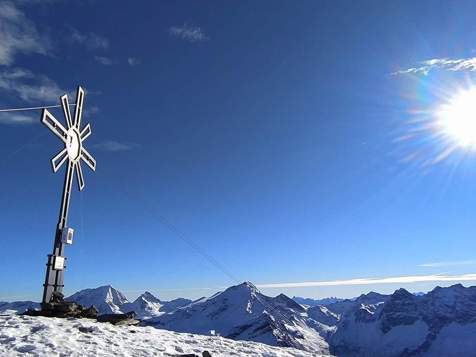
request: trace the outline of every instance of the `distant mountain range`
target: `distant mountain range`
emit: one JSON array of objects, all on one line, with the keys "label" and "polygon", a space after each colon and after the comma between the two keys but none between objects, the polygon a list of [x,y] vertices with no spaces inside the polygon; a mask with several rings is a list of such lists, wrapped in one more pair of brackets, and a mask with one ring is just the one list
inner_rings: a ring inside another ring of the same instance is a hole
[{"label": "distant mountain range", "polygon": [[329,305],[343,300],[345,300],[340,298],[334,297],[319,299],[306,298],[294,296],[292,299],[299,304],[311,307],[313,306],[322,305],[324,306]]},{"label": "distant mountain range", "polygon": [[425,295],[414,295],[403,289],[399,289],[392,294],[370,302],[356,300],[357,303],[352,306],[347,306],[339,321],[335,332],[328,340],[332,352],[338,356],[350,356],[354,357],[373,356],[387,357],[404,356],[433,357],[437,356],[454,357],[463,357],[476,356],[476,287],[466,288],[459,284],[446,288],[438,287]]},{"label": "distant mountain range", "polygon": [[[402,288],[389,295],[371,292],[352,299],[333,299],[315,300],[296,297],[292,299],[283,294],[271,298],[263,294],[252,284],[247,282],[229,288],[210,297],[197,300],[178,299],[171,301],[162,301],[147,291],[130,303],[121,292],[109,286],[83,290],[67,298],[86,306],[95,305],[101,313],[114,313],[134,311],[144,324],[161,329],[207,335],[218,335],[232,339],[254,341],[276,346],[291,347],[322,354],[331,354],[341,357],[361,357],[368,356],[391,357],[432,357],[436,356],[455,357],[465,357],[476,356],[476,287],[465,288],[460,284],[445,288],[438,287],[426,294],[412,294]],[[28,302],[0,303],[0,312],[8,309],[22,311],[29,307],[38,307],[38,303]]]},{"label": "distant mountain range", "polygon": [[134,311],[138,319],[145,319],[159,316],[165,313],[169,313],[183,306],[190,304],[192,300],[180,298],[170,301],[162,301],[149,292],[145,292],[138,297],[133,302],[129,302],[125,295],[109,285],[100,287],[93,289],[88,289],[82,290],[66,298],[66,300],[75,302],[87,307],[92,305],[96,307],[100,314],[122,313]]}]

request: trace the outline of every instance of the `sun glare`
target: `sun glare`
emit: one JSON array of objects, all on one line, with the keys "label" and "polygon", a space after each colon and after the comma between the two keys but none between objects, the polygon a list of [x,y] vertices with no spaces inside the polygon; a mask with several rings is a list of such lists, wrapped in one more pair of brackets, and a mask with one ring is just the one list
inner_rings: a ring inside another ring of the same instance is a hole
[{"label": "sun glare", "polygon": [[441,135],[450,140],[457,146],[464,147],[472,150],[476,150],[476,87],[462,91],[461,91],[440,107],[436,112],[437,118],[437,130],[441,132]]}]

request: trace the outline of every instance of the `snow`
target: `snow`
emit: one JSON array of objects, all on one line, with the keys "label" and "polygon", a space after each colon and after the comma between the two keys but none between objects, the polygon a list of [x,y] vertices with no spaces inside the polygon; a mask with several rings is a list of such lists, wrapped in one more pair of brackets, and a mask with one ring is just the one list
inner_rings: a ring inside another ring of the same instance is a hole
[{"label": "snow", "polygon": [[192,300],[180,298],[170,301],[162,301],[147,291],[141,295],[133,302],[129,302],[125,296],[118,290],[109,285],[96,288],[82,290],[70,296],[66,300],[75,302],[83,306],[88,307],[93,305],[97,308],[100,314],[123,313],[134,311],[138,319],[146,319],[159,316],[165,313],[174,311],[178,308],[189,304]]},{"label": "snow", "polygon": [[235,341],[220,337],[195,335],[187,333],[179,333],[148,327],[115,326],[107,323],[101,323],[86,319],[65,319],[22,316],[8,313],[0,315],[0,355],[12,357],[25,355],[42,357],[43,356],[98,356],[102,357],[115,356],[147,357],[152,356],[176,356],[182,354],[196,354],[200,356],[205,349],[213,356],[235,356],[296,357],[325,356],[289,348],[274,347],[255,342]]},{"label": "snow", "polygon": [[[339,348],[343,356],[378,356],[382,357],[387,356],[401,356],[406,349],[412,350],[424,343],[428,332],[428,327],[423,321],[419,320],[411,325],[395,327],[387,333],[383,333],[377,323],[368,323],[356,322],[352,328],[347,327],[344,336],[340,335]],[[348,353],[356,346],[359,346],[352,353]],[[337,339],[334,339],[333,343],[337,343]]]},{"label": "snow", "polygon": [[120,292],[109,285],[103,286],[93,289],[88,289],[82,290],[70,296],[66,300],[75,302],[85,307],[89,307],[93,305],[97,308],[99,312],[103,314],[110,313],[121,313],[120,307],[128,302],[127,298]]},{"label": "snow", "polygon": [[[372,292],[354,299],[340,301],[324,306],[304,307],[282,293],[274,298],[263,294],[252,284],[247,282],[193,302],[185,299],[162,301],[146,291],[133,302],[128,302],[124,295],[110,286],[84,290],[70,297],[87,306],[92,304],[100,308],[101,312],[126,312],[134,309],[142,321],[143,328],[120,328],[109,325],[99,325],[89,320],[76,320],[75,326],[66,328],[65,336],[43,343],[60,346],[62,339],[69,340],[68,334],[78,334],[73,340],[87,341],[97,333],[110,341],[90,342],[102,348],[110,343],[118,354],[140,355],[142,350],[161,355],[171,354],[177,346],[185,351],[181,338],[185,336],[194,340],[187,347],[189,352],[192,345],[218,351],[234,344],[226,355],[233,355],[233,351],[244,352],[235,346],[246,348],[264,343],[292,355],[307,356],[306,353],[326,355],[331,352],[341,357],[361,357],[365,356],[394,357],[404,354],[420,357],[429,357],[440,355],[450,357],[476,357],[476,287],[465,287],[460,284],[445,288],[436,288],[425,295],[414,295],[403,289],[399,289],[389,296]],[[0,303],[0,314],[6,310],[10,320],[7,326],[0,326],[0,356],[31,351],[30,355],[43,355],[31,347],[32,342],[46,327],[41,325],[55,320],[29,320],[23,317],[13,316],[13,311],[23,311],[28,307],[38,307],[38,303],[24,302]],[[152,333],[162,350],[152,350],[142,346],[153,342],[144,340]],[[283,346],[306,351],[293,354],[287,350],[282,350]],[[13,336],[8,331],[22,331],[23,335]],[[120,342],[116,342],[106,334],[115,334]],[[247,351],[251,355],[274,355]],[[73,324],[68,320],[63,320],[57,324]],[[92,329],[89,333],[82,333],[79,329]],[[166,339],[174,337],[176,345]],[[24,326],[14,320],[20,318]],[[51,326],[49,333],[55,335]],[[85,326],[89,323],[96,327]]]},{"label": "snow", "polygon": [[[352,306],[348,305],[336,326],[336,331],[330,335],[328,341],[331,347],[331,352],[343,357],[361,357],[369,355],[383,357],[392,357],[406,355],[422,357],[442,356],[465,357],[476,356],[476,287],[466,288],[458,284],[445,288],[438,287],[424,295],[416,296],[403,289],[399,289],[386,298],[384,302],[375,303],[376,299],[372,298],[373,304],[362,303]],[[333,305],[327,306],[332,311]],[[356,302],[365,300],[360,298]]]},{"label": "snow", "polygon": [[262,294],[258,290],[253,284],[247,282],[231,287],[206,299],[195,302],[170,313],[148,320],[147,323],[153,326],[170,330],[197,334],[210,335],[212,330],[218,335],[238,340],[254,341],[276,346],[288,346],[308,351],[314,351],[324,354],[328,353],[329,347],[327,343],[317,330],[306,324],[307,316],[303,307],[283,294],[273,298]]}]

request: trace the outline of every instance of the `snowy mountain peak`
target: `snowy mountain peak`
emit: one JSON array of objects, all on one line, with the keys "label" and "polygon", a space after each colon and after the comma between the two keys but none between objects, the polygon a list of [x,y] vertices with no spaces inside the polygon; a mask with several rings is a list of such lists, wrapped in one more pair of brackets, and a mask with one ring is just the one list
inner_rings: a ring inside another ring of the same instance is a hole
[{"label": "snowy mountain peak", "polygon": [[211,333],[239,340],[249,340],[274,345],[294,347],[315,351],[328,351],[328,345],[317,331],[307,326],[302,315],[306,310],[283,293],[275,298],[264,295],[251,283],[247,282],[229,288],[222,292],[218,293],[207,299],[194,302],[169,314],[165,314],[149,321],[150,325],[175,331],[209,335]]},{"label": "snowy mountain peak", "polygon": [[376,292],[371,291],[370,293],[360,295],[355,301],[366,304],[373,304],[385,301],[388,297],[388,295],[384,295]]},{"label": "snowy mountain peak", "polygon": [[161,300],[156,297],[151,293],[147,291],[146,291],[137,298],[136,301],[139,299],[143,299],[148,301],[150,302],[157,303],[161,303]]},{"label": "snowy mountain peak", "polygon": [[274,298],[275,303],[281,305],[285,307],[293,310],[297,312],[305,312],[306,310],[305,308],[284,294],[280,294]]},{"label": "snowy mountain peak", "polygon": [[455,300],[463,298],[466,296],[474,294],[474,287],[470,288],[465,288],[462,284],[451,285],[450,289],[437,286],[431,291],[426,295],[434,299],[445,300],[449,303],[450,301],[454,302]]},{"label": "snowy mountain peak", "polygon": [[245,282],[238,285],[232,286],[223,291],[216,294],[205,300],[209,300],[216,299],[219,295],[221,300],[226,299],[224,300],[229,300],[239,304],[255,301],[260,299],[261,294],[257,288],[251,282]]},{"label": "snowy mountain peak", "polygon": [[100,313],[121,313],[120,307],[128,302],[127,298],[119,291],[114,288],[110,285],[106,285],[95,288],[82,290],[65,299],[67,300],[76,302],[86,307],[92,306],[92,305],[96,307]]},{"label": "snowy mountain peak", "polygon": [[144,319],[156,316],[173,311],[181,307],[189,304],[192,300],[179,298],[169,302],[160,300],[151,293],[147,291],[142,294],[133,302],[129,302],[127,298],[119,291],[109,285],[105,285],[97,288],[81,290],[66,299],[75,302],[87,307],[94,305],[98,310],[100,314],[117,313],[124,313],[132,311],[135,313],[137,318]]},{"label": "snowy mountain peak", "polygon": [[241,291],[244,293],[250,293],[254,294],[259,293],[259,291],[255,285],[250,282],[244,282],[240,284],[235,286],[233,286],[224,291],[231,291],[235,292],[237,291]]},{"label": "snowy mountain peak", "polygon": [[410,292],[403,288],[399,288],[401,289],[398,289],[392,294],[390,296],[391,299],[402,298],[404,298],[409,299],[414,297],[414,295],[410,293]]},{"label": "snowy mountain peak", "polygon": [[131,303],[127,303],[121,306],[122,312],[126,312],[133,311],[138,318],[148,318],[152,316],[157,316],[161,314],[161,310],[163,303],[151,293],[146,291],[146,292],[142,294],[135,300]]}]

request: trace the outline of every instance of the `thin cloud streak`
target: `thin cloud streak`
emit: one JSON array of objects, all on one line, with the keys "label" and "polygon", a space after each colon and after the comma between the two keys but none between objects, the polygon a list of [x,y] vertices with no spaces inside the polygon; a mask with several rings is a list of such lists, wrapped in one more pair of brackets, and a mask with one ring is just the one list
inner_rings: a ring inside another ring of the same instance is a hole
[{"label": "thin cloud streak", "polygon": [[111,140],[107,140],[92,146],[95,148],[104,151],[114,152],[127,151],[133,150],[139,147],[139,145],[135,143],[122,143],[117,141]]},{"label": "thin cloud streak", "polygon": [[187,41],[192,42],[203,42],[208,40],[208,38],[201,29],[200,27],[189,26],[186,24],[180,27],[176,26],[169,27],[169,34],[174,37],[180,38]]},{"label": "thin cloud streak", "polygon": [[304,282],[284,283],[259,284],[255,285],[259,288],[297,288],[308,287],[331,286],[345,286],[362,285],[385,284],[396,284],[409,283],[430,282],[461,281],[476,281],[476,273],[471,274],[455,275],[438,274],[434,275],[426,275],[404,276],[396,277],[374,278],[361,278],[344,280]]},{"label": "thin cloud streak", "polygon": [[31,125],[29,124],[39,123],[39,120],[23,114],[9,113],[0,113],[0,125]]},{"label": "thin cloud streak", "polygon": [[101,36],[94,33],[82,33],[73,27],[71,35],[71,42],[83,45],[90,50],[94,50],[98,49],[100,50],[104,50],[109,48],[109,41],[105,38]]},{"label": "thin cloud streak", "polygon": [[113,63],[113,62],[110,58],[103,56],[95,56],[94,59],[99,63],[103,65],[112,65]]},{"label": "thin cloud streak", "polygon": [[435,262],[419,264],[418,266],[421,267],[448,267],[452,266],[471,265],[476,265],[476,260],[467,260],[463,261],[455,261],[439,262]]},{"label": "thin cloud streak", "polygon": [[476,71],[476,57],[470,57],[472,58],[454,59],[443,58],[439,59],[432,59],[420,62],[418,66],[402,70],[397,71],[392,73],[392,75],[419,74],[428,75],[430,71],[438,69],[443,70],[456,72],[459,71]]},{"label": "thin cloud streak", "polygon": [[141,60],[139,58],[129,57],[127,60],[128,64],[133,67],[133,66],[137,66],[137,65],[141,64]]}]

